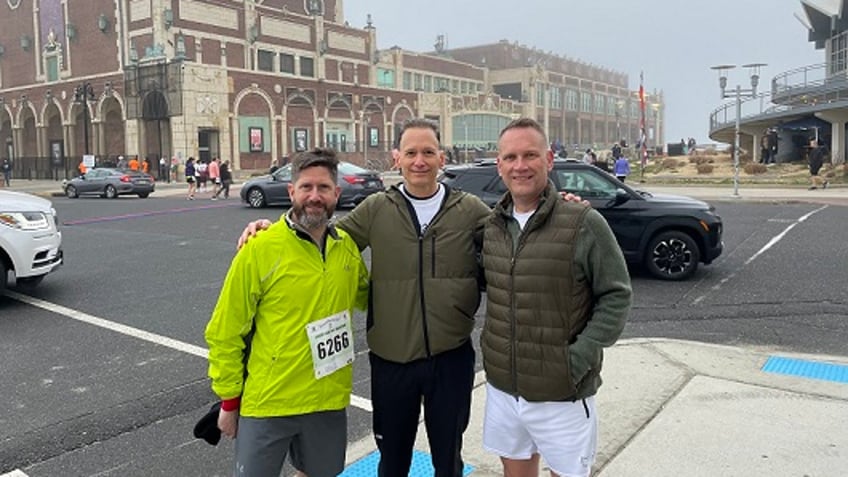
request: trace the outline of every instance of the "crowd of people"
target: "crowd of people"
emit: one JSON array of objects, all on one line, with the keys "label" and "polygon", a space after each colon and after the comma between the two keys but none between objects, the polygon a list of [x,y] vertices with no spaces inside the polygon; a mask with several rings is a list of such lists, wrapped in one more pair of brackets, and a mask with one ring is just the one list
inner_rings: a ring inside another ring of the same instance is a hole
[{"label": "crowd of people", "polygon": [[[188,186],[186,200],[195,200],[195,193],[202,193],[211,192],[211,200],[216,200],[222,197],[228,200],[233,179],[229,161],[222,160],[218,157],[213,158],[208,164],[204,162],[195,160],[194,157],[190,157],[186,160],[185,169],[185,180]],[[211,186],[206,186],[211,182]]]},{"label": "crowd of people", "polygon": [[[487,383],[483,446],[500,458],[505,476],[537,475],[543,457],[554,476],[589,476],[596,455],[598,423],[595,395],[599,388],[604,348],[613,345],[623,330],[631,302],[630,280],[621,250],[604,218],[576,196],[561,197],[548,180],[554,157],[540,124],[524,117],[504,127],[498,141],[497,170],[509,191],[493,211],[474,196],[436,181],[446,159],[436,124],[424,119],[409,120],[401,129],[393,158],[405,181],[369,198],[336,222],[330,222],[340,193],[336,180],[338,163],[333,152],[318,148],[292,157],[291,209],[279,222],[255,221],[245,229],[206,331],[212,388],[221,400],[216,429],[236,441],[234,475],[278,475],[287,455],[296,469],[310,477],[333,477],[342,471],[345,462],[346,414],[352,387],[352,310],[368,306],[366,335],[369,351],[373,436],[380,452],[378,476],[408,476],[422,405],[435,477],[461,477],[463,437],[469,422],[475,358],[471,338],[483,283],[486,290],[486,318],[480,340]],[[372,251],[370,277],[358,252],[367,247]]]}]

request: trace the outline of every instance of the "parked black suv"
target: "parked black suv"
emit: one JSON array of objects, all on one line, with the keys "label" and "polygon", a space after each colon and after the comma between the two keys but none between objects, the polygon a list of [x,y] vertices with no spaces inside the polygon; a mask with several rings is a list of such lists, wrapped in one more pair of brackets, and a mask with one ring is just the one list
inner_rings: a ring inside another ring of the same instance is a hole
[{"label": "parked black suv", "polygon": [[[653,194],[633,189],[597,167],[574,161],[556,159],[550,177],[559,191],[575,193],[587,200],[605,217],[615,235],[627,261],[632,264],[642,264],[652,276],[666,280],[682,280],[692,276],[700,263],[709,264],[722,253],[722,221],[709,204],[688,197]],[[471,164],[447,166],[439,179],[452,187],[478,195],[488,206],[494,206],[507,189],[497,173],[495,161],[485,160]]]}]

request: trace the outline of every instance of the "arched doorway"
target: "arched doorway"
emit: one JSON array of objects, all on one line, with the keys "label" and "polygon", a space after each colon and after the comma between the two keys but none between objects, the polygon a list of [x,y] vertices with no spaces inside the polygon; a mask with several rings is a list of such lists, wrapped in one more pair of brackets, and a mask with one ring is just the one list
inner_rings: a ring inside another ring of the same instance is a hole
[{"label": "arched doorway", "polygon": [[109,97],[104,99],[101,108],[101,117],[103,118],[101,126],[102,136],[102,148],[101,152],[107,161],[117,163],[117,157],[121,155],[125,155],[126,150],[125,133],[125,124],[123,118],[121,103],[114,97]]},{"label": "arched doorway", "polygon": [[142,142],[142,157],[139,157],[139,161],[146,162],[148,172],[156,176],[160,175],[158,169],[159,159],[163,157],[168,158],[172,149],[171,142],[171,129],[169,107],[166,97],[157,89],[146,94],[142,103],[142,116],[144,135]]},{"label": "arched doorway", "polygon": [[61,112],[58,106],[54,101],[49,101],[44,111],[43,122],[45,126],[45,140],[47,149],[46,170],[48,170],[52,179],[56,180],[68,177],[66,172],[68,168],[68,162],[66,159],[65,143],[62,124],[62,117]]}]

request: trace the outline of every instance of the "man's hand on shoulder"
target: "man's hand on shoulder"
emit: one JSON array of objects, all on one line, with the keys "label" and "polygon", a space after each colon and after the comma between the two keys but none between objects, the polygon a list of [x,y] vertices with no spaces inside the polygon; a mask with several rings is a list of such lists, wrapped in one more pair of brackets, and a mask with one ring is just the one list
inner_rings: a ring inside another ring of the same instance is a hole
[{"label": "man's hand on shoulder", "polygon": [[586,206],[592,206],[588,200],[583,200],[580,195],[576,195],[570,192],[566,192],[562,191],[564,192],[560,192],[561,197],[568,202],[572,202],[581,203]]},{"label": "man's hand on shoulder", "polygon": [[241,249],[249,240],[251,238],[255,236],[262,230],[269,228],[273,223],[267,219],[259,219],[251,222],[246,226],[238,240],[237,249]]}]

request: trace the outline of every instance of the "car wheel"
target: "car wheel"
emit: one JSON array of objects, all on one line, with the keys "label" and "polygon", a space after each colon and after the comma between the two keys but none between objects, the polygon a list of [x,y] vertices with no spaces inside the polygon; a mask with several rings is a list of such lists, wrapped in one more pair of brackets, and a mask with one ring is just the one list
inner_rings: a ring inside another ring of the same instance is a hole
[{"label": "car wheel", "polygon": [[251,208],[261,208],[266,206],[265,194],[263,192],[260,188],[254,187],[249,190],[247,194],[247,202]]},{"label": "car wheel", "polygon": [[700,253],[696,243],[689,235],[681,231],[667,231],[659,234],[650,240],[645,257],[645,266],[651,275],[657,278],[665,280],[683,280],[690,277],[696,271],[700,258]]},{"label": "car wheel", "polygon": [[66,188],[65,193],[68,198],[78,198],[79,196],[77,189],[73,186],[69,184]]},{"label": "car wheel", "polygon": [[138,197],[143,199],[148,197],[149,195],[149,193],[138,193]]},{"label": "car wheel", "polygon": [[104,191],[104,197],[110,199],[112,199],[117,198],[118,194],[117,191],[114,186],[110,185],[107,185]]},{"label": "car wheel", "polygon": [[43,279],[47,274],[42,275],[34,276],[33,277],[19,278],[16,281],[16,286],[23,288],[30,289],[35,287],[40,284]]},{"label": "car wheel", "polygon": [[0,297],[4,296],[8,275],[8,271],[5,262],[0,258]]}]

